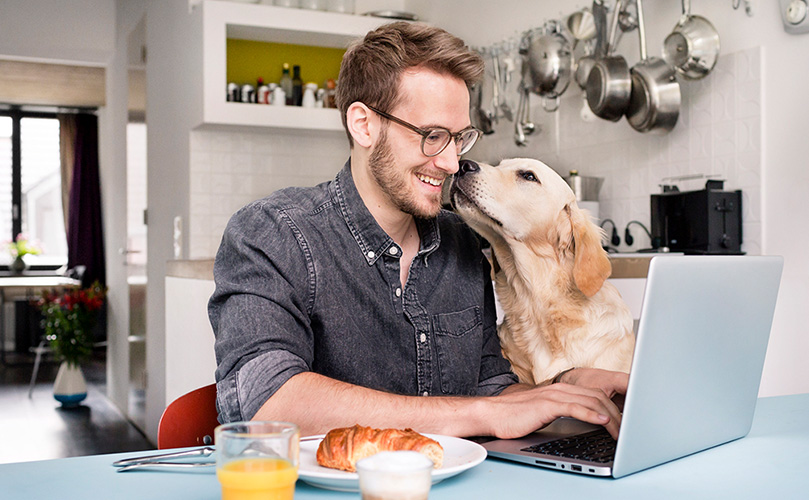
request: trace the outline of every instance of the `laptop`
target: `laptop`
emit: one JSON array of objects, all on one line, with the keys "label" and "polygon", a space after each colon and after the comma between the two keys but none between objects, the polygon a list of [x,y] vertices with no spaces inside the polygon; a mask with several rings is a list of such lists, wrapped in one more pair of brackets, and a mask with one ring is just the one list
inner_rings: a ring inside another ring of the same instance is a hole
[{"label": "laptop", "polygon": [[622,420],[617,442],[601,427],[563,417],[542,430],[520,439],[490,441],[483,444],[489,456],[562,471],[591,475],[621,477],[683,457],[745,436],[751,428],[784,259],[777,256],[690,256],[656,256],[650,261]]}]

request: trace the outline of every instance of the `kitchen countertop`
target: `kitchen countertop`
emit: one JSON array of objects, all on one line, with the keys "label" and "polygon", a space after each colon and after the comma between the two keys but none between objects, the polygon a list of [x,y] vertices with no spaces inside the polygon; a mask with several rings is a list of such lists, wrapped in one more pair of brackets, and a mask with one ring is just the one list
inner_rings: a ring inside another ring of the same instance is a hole
[{"label": "kitchen countertop", "polygon": [[[616,254],[609,254],[612,270],[611,278],[645,278],[648,271],[649,263],[652,257],[660,255],[675,255],[675,253],[662,254],[658,253],[618,253]],[[171,277],[191,279],[213,280],[213,271],[214,259],[193,259],[191,260],[174,260],[167,263],[166,277]]]},{"label": "kitchen countertop", "polygon": [[201,259],[197,260],[175,260],[167,262],[166,273],[166,277],[170,277],[207,280],[213,280],[213,273],[214,259]]}]

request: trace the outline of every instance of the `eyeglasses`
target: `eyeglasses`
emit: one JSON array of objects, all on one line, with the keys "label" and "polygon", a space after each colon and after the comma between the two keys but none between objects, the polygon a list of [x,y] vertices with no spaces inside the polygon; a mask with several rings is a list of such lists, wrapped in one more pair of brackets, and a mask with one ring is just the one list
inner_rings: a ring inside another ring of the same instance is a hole
[{"label": "eyeglasses", "polygon": [[482,134],[480,130],[470,126],[454,134],[447,129],[442,127],[435,127],[428,129],[422,129],[396,117],[382,111],[374,107],[366,105],[367,107],[383,117],[407,128],[422,136],[421,145],[421,149],[423,154],[428,157],[433,157],[442,153],[450,143],[451,140],[455,142],[457,155],[461,156],[470,150]]}]

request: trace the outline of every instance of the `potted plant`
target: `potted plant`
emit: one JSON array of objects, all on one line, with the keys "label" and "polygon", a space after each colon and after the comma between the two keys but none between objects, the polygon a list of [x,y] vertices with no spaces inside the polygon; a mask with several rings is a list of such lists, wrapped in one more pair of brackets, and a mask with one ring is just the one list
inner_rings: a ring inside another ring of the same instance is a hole
[{"label": "potted plant", "polygon": [[54,385],[54,397],[65,406],[75,406],[86,398],[86,384],[80,366],[91,357],[93,346],[93,331],[99,311],[104,303],[106,289],[97,281],[87,288],[72,288],[59,291],[47,291],[42,293],[37,305],[43,316],[42,324],[45,336],[55,356],[61,363]]},{"label": "potted plant", "polygon": [[10,266],[11,271],[17,274],[20,274],[26,270],[28,265],[24,259],[24,256],[29,254],[33,255],[37,255],[41,253],[41,250],[39,246],[31,241],[24,233],[19,233],[14,240],[9,242],[7,245],[8,250],[13,260]]}]

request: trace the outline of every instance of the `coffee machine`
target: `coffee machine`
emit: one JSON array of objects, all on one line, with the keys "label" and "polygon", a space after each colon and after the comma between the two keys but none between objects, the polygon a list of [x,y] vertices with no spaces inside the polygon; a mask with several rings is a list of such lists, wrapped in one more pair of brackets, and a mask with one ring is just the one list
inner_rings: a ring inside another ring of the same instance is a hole
[{"label": "coffee machine", "polygon": [[741,190],[731,191],[723,191],[724,181],[711,179],[706,182],[705,189],[701,190],[682,192],[675,186],[664,186],[664,193],[651,195],[651,225],[652,247],[691,254],[744,254],[741,250],[742,236],[742,194]]}]

